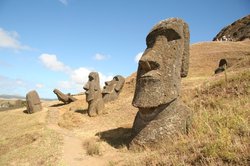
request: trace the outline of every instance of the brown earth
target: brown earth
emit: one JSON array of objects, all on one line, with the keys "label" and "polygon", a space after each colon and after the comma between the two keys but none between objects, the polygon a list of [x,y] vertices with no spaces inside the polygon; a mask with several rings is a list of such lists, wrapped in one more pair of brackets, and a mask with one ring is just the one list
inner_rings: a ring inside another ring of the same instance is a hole
[{"label": "brown earth", "polygon": [[[141,161],[141,165],[155,165],[160,162],[154,162],[161,156],[156,152],[130,152],[126,146],[129,140],[131,129],[137,109],[131,105],[133,97],[134,91],[136,72],[126,79],[126,83],[118,99],[105,105],[105,111],[107,114],[91,118],[87,116],[87,106],[84,95],[73,96],[79,100],[66,105],[59,101],[43,101],[43,111],[30,115],[24,113],[25,108],[8,111],[0,112],[0,165],[83,165],[138,165]],[[225,58],[229,63],[227,71],[228,76],[236,74],[245,71],[249,72],[250,62],[250,41],[242,42],[209,42],[193,44],[190,50],[190,67],[188,77],[183,79],[182,84],[182,97],[186,103],[191,102],[196,93],[195,88],[203,87],[217,80],[224,80],[224,74],[214,75],[214,71],[217,67],[220,59]],[[161,162],[168,160],[173,164],[177,164],[171,156],[166,156]],[[155,156],[152,162],[150,156]]]}]

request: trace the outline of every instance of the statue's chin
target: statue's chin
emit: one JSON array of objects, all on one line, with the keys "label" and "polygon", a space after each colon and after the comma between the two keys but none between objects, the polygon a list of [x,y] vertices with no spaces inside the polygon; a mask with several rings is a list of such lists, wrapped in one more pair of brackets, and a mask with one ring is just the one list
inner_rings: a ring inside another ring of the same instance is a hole
[{"label": "statue's chin", "polygon": [[90,97],[86,96],[86,100],[87,102],[91,102],[93,99],[93,97]]}]

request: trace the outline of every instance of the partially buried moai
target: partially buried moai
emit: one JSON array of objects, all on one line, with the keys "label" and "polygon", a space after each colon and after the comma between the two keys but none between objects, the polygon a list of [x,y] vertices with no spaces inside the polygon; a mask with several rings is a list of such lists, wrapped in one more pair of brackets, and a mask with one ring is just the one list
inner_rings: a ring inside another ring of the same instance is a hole
[{"label": "partially buried moai", "polygon": [[42,110],[42,107],[40,99],[38,93],[34,90],[31,91],[26,94],[27,110],[28,113],[31,114]]},{"label": "partially buried moai", "polygon": [[129,149],[147,149],[156,148],[163,145],[161,143],[166,141],[170,138],[172,139],[177,133],[186,133],[190,122],[190,112],[187,106],[184,105],[180,100],[181,77],[186,77],[188,73],[189,61],[189,39],[190,37],[188,25],[182,20],[178,18],[171,18],[162,21],[155,25],[146,38],[147,48],[144,52],[139,62],[137,73],[135,93],[132,104],[139,109],[133,124],[132,133],[133,138],[129,145]]},{"label": "partially buried moai", "polygon": [[86,100],[88,103],[88,115],[91,116],[95,116],[103,113],[104,106],[104,102],[103,102],[101,90],[100,86],[99,75],[97,72],[91,72],[89,75],[89,79],[85,86],[82,88],[87,91],[85,92],[86,96]]},{"label": "partially buried moai", "polygon": [[119,75],[116,75],[111,81],[107,81],[106,80],[105,85],[102,92],[103,98],[103,99],[105,103],[108,102],[116,100],[121,92],[125,82],[125,78]]}]

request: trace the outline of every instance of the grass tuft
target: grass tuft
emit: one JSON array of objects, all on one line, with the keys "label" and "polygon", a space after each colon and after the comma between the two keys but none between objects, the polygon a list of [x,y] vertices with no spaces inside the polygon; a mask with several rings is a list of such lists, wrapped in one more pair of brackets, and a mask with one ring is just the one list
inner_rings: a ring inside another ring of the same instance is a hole
[{"label": "grass tuft", "polygon": [[100,142],[96,142],[98,141],[95,139],[88,139],[90,140],[86,140],[83,144],[84,148],[85,146],[86,152],[87,154],[91,156],[97,155],[100,156],[101,154]]}]

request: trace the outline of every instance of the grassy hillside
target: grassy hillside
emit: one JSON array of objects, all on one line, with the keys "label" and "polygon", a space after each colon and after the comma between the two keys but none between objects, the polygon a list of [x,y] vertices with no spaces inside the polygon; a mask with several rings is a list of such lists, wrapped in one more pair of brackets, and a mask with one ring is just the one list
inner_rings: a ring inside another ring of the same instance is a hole
[{"label": "grassy hillside", "polygon": [[[167,142],[157,151],[132,152],[127,149],[126,145],[129,139],[132,124],[137,110],[131,104],[133,98],[136,72],[127,78],[124,88],[118,99],[105,105],[105,114],[101,116],[91,118],[86,115],[87,105],[84,95],[76,96],[79,99],[75,102],[65,105],[58,101],[43,101],[43,111],[30,115],[24,113],[25,108],[8,111],[0,112],[0,165],[119,165],[236,165],[250,165],[250,57],[250,42],[207,42],[191,45],[190,66],[189,76],[182,81],[182,92],[181,96],[184,102],[189,106],[193,113],[193,120],[192,127],[188,135],[181,135],[174,140]],[[226,73],[221,73],[217,75],[213,74],[221,58],[227,58],[229,67]]]}]

